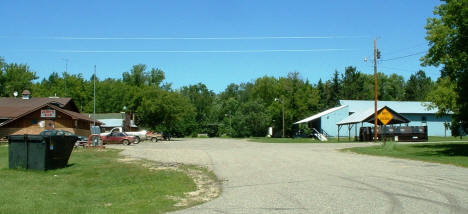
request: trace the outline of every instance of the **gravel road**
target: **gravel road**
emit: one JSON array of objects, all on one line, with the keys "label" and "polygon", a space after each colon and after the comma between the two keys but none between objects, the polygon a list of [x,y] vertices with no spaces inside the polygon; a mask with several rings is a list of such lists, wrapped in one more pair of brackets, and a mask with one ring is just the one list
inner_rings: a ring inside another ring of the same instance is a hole
[{"label": "gravel road", "polygon": [[203,165],[213,170],[223,182],[223,190],[222,195],[212,201],[187,209],[176,212],[179,213],[468,213],[468,169],[459,167],[416,161],[370,156],[338,151],[338,149],[355,146],[363,146],[368,144],[272,144],[248,142],[244,140],[228,139],[182,139],[178,141],[156,143],[145,143],[129,146],[117,146],[124,149],[123,154],[128,156],[164,162],[178,162]]}]

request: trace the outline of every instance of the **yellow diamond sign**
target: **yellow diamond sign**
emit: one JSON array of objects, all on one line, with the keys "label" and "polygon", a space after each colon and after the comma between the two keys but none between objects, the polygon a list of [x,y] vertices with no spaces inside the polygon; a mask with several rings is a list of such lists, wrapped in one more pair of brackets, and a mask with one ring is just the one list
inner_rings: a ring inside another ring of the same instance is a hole
[{"label": "yellow diamond sign", "polygon": [[393,119],[393,115],[386,109],[385,108],[378,114],[378,118],[382,123],[382,124],[386,125]]}]

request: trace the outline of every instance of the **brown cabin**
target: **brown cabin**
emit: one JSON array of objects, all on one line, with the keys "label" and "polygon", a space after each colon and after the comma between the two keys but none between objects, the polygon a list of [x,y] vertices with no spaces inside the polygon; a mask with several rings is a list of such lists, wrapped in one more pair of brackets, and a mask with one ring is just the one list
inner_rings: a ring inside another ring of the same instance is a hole
[{"label": "brown cabin", "polygon": [[81,136],[90,136],[90,128],[93,124],[93,119],[88,117],[89,116],[80,113],[74,101],[70,98],[59,98],[55,97],[47,98],[30,98],[30,91],[24,90],[21,98],[0,97],[0,138],[3,137],[14,134],[38,134],[44,130],[57,129],[66,130]]}]

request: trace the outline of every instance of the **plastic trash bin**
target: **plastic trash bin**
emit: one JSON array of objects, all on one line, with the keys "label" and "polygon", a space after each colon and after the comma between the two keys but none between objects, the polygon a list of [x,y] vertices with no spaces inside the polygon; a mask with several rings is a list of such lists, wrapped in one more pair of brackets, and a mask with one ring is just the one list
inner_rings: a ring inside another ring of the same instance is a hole
[{"label": "plastic trash bin", "polygon": [[73,135],[50,135],[46,136],[38,135],[11,135],[8,137],[9,149],[9,168],[19,168],[30,169],[45,170],[66,167],[74,145],[77,139],[77,137]]}]

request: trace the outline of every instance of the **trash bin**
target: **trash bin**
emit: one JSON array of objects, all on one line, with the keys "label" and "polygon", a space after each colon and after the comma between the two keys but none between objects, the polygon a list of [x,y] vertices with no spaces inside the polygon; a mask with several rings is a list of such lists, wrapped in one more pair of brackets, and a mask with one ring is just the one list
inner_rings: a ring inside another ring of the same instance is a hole
[{"label": "trash bin", "polygon": [[77,139],[76,135],[50,135],[46,136],[38,135],[11,135],[8,137],[9,149],[9,168],[19,168],[30,169],[45,170],[66,167],[74,145]]}]

